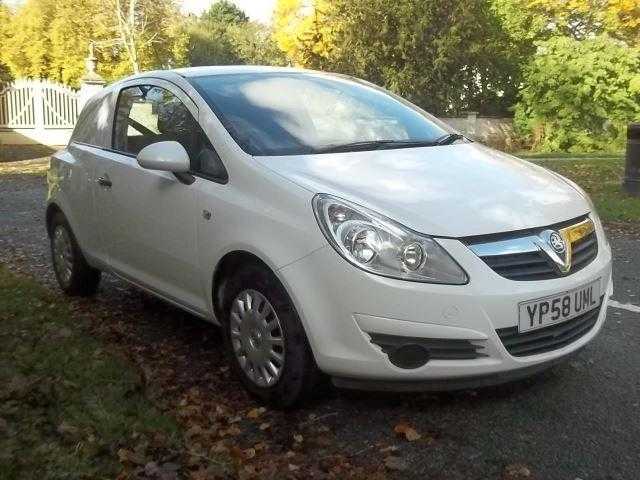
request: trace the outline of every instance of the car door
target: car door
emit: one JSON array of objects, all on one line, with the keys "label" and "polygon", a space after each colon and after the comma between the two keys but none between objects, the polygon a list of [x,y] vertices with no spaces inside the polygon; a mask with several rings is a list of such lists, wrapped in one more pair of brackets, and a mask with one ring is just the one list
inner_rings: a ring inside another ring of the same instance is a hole
[{"label": "car door", "polygon": [[194,135],[199,127],[194,118],[198,118],[197,107],[182,91],[169,82],[155,79],[146,79],[127,84],[119,91],[114,118],[112,145],[96,173],[98,183],[97,206],[109,264],[114,272],[135,283],[200,314],[205,314],[207,308],[199,277],[196,231],[198,213],[196,202],[196,189],[183,183],[172,173],[144,169],[137,164],[136,155],[144,146],[161,141],[173,140],[181,143],[190,155],[196,155],[198,146]]}]

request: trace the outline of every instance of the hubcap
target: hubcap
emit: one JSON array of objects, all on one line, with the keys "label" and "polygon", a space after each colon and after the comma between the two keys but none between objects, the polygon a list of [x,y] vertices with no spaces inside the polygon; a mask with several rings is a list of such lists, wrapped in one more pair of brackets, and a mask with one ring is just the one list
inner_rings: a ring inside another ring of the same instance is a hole
[{"label": "hubcap", "polygon": [[53,250],[53,260],[56,271],[61,282],[66,285],[70,282],[72,274],[73,262],[73,253],[71,240],[67,231],[63,226],[59,225],[54,229],[52,246]]},{"label": "hubcap", "polygon": [[284,366],[285,353],[283,332],[279,318],[269,301],[258,291],[249,289],[241,292],[233,301],[230,317],[230,332],[232,345],[235,356],[244,372],[250,380],[260,387],[266,387],[274,385],[280,377]]}]

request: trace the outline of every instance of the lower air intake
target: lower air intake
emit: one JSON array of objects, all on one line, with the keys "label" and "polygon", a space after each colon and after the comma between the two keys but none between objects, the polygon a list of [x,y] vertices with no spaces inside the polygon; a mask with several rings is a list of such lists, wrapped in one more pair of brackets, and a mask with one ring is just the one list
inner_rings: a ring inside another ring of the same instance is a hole
[{"label": "lower air intake", "polygon": [[453,339],[436,339],[398,336],[372,333],[370,335],[372,343],[378,345],[387,356],[392,363],[400,368],[412,369],[422,366],[430,360],[459,360],[474,359],[487,356],[479,351],[485,347],[473,343],[469,340]]},{"label": "lower air intake", "polygon": [[[551,351],[561,348],[577,340],[589,332],[595,325],[602,307],[602,303],[601,306],[584,314],[562,323],[525,333],[521,334],[518,331],[518,327],[513,327],[498,329],[496,331],[507,351],[513,356],[520,357],[533,355]],[[601,302],[605,298],[601,297]]]}]

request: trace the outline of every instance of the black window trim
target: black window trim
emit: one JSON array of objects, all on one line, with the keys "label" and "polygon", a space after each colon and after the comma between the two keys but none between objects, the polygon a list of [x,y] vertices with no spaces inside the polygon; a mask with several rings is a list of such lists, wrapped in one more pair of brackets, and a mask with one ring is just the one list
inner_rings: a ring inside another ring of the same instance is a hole
[{"label": "black window trim", "polygon": [[[81,142],[75,142],[77,143],[89,146],[113,153],[123,155],[132,158],[138,158],[133,154],[113,148],[115,144],[115,130],[118,107],[122,93],[125,89],[137,87],[142,85],[147,85],[166,90],[180,100],[172,91],[160,86],[147,83],[145,84],[143,80],[160,80],[166,82],[179,89],[193,104],[198,112],[198,117],[196,121],[200,126],[199,117],[199,110],[196,103],[187,92],[178,85],[166,79],[155,77],[143,77],[131,83],[127,82],[123,85],[118,87],[116,102],[112,117],[110,147],[102,147],[85,144]],[[208,137],[202,126],[201,129],[223,167],[225,172],[225,177],[217,177],[199,172],[195,172],[190,169],[188,173],[195,177],[211,181],[218,184],[224,185],[228,184],[229,180],[228,170],[219,154]]]}]

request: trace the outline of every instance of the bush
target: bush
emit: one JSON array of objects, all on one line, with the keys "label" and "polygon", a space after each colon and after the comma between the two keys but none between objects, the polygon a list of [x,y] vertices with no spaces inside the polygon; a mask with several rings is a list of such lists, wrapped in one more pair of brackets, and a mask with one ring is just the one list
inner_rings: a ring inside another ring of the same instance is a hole
[{"label": "bush", "polygon": [[623,148],[627,123],[640,119],[640,50],[632,48],[607,36],[603,35],[585,40],[577,40],[567,37],[556,37],[538,44],[538,51],[525,70],[521,100],[516,108],[516,126],[519,132],[527,136],[533,148],[540,151],[562,151],[573,152],[618,151]]}]

